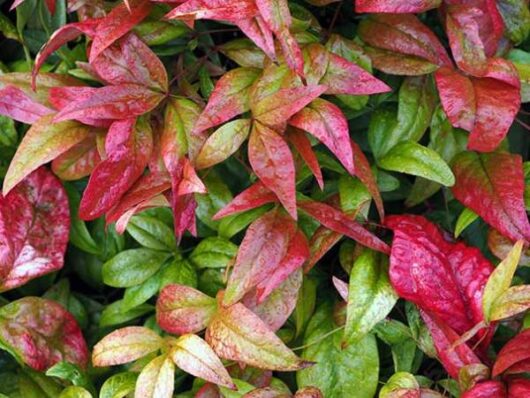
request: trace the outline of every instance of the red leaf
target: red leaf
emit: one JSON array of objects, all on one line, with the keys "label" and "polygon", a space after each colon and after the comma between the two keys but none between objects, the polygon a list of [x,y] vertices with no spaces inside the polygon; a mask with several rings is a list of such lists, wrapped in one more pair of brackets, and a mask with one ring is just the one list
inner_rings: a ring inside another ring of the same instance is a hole
[{"label": "red leaf", "polygon": [[242,19],[235,22],[239,29],[259,47],[269,57],[274,60],[276,59],[273,35],[272,32],[261,16],[257,16],[251,19]]},{"label": "red leaf", "polygon": [[312,236],[309,243],[310,249],[310,255],[308,260],[304,266],[304,272],[308,273],[325,254],[337,243],[338,243],[343,236],[342,234],[321,226],[315,232]]},{"label": "red leaf", "polygon": [[118,5],[105,17],[101,21],[98,25],[90,51],[89,60],[92,63],[102,52],[116,41],[127,33],[149,15],[153,4],[148,0],[128,0],[128,4],[122,3]]},{"label": "red leaf", "polygon": [[219,211],[211,218],[215,221],[233,214],[242,212],[256,208],[269,203],[274,203],[278,200],[275,194],[271,191],[260,181],[258,181],[235,197],[232,201]]},{"label": "red leaf", "polygon": [[195,211],[197,206],[197,202],[192,194],[186,194],[188,195],[178,196],[172,195],[172,207],[173,211],[175,232],[178,243],[187,229],[193,236],[196,236],[196,226]]},{"label": "red leaf", "polygon": [[21,358],[23,362],[35,370],[44,371],[58,362],[65,361],[78,365],[84,368],[88,360],[88,350],[80,329],[74,317],[55,301],[34,297],[25,297],[3,306],[0,310],[0,342]]},{"label": "red leaf", "polygon": [[321,170],[319,165],[318,160],[312,148],[311,143],[304,132],[300,130],[295,128],[288,129],[287,138],[288,140],[296,149],[315,177],[320,188],[322,191],[324,187],[324,183]]},{"label": "red leaf", "polygon": [[116,205],[127,190],[132,187],[135,182],[142,174],[150,158],[153,143],[151,129],[148,123],[142,120],[136,123],[136,119],[127,119],[120,121],[114,122],[110,128],[106,138],[105,147],[107,158],[96,166],[90,178],[81,200],[79,214],[81,218],[87,220],[97,218]]},{"label": "red leaf", "polygon": [[250,163],[254,171],[265,186],[275,193],[279,200],[293,218],[297,220],[295,182],[295,170],[293,158],[289,148],[285,141],[279,134],[258,122],[255,122],[250,136],[248,148],[248,154]]},{"label": "red leaf", "polygon": [[62,268],[64,255],[68,241],[70,221],[68,201],[65,191],[58,179],[45,168],[41,167],[28,176],[5,196],[0,195],[0,253],[0,291],[5,291],[22,285],[34,278]]},{"label": "red leaf", "polygon": [[43,116],[53,113],[53,110],[36,102],[21,90],[13,86],[8,86],[0,90],[0,114],[11,118],[22,123],[31,124],[35,123]]},{"label": "red leaf", "polygon": [[459,372],[462,367],[471,364],[479,364],[482,362],[464,342],[453,347],[460,337],[454,330],[433,314],[429,314],[421,310],[421,315],[429,330],[434,344],[440,360],[451,377],[458,378]]},{"label": "red leaf", "polygon": [[495,377],[505,373],[521,373],[530,371],[530,329],[526,329],[514,337],[506,344],[504,346],[498,354],[497,358],[492,370],[492,376]]},{"label": "red leaf", "polygon": [[499,381],[486,381],[477,384],[470,389],[464,392],[461,398],[508,398],[508,397],[504,383]]},{"label": "red leaf", "polygon": [[530,381],[526,379],[522,378],[516,378],[518,379],[513,379],[509,381],[508,386],[508,398],[525,398],[530,396]]},{"label": "red leaf", "polygon": [[520,82],[514,66],[508,61],[499,58],[489,59],[487,72],[480,78],[467,77],[450,68],[440,68],[435,74],[436,81],[443,107],[450,121],[453,126],[463,128],[471,132],[469,139],[468,149],[486,152],[494,150],[505,137],[520,107]]},{"label": "red leaf", "polygon": [[85,139],[57,157],[52,162],[52,170],[57,176],[63,180],[77,180],[87,176],[92,172],[94,168],[101,160],[99,153],[96,146],[96,134],[91,134]]},{"label": "red leaf", "polygon": [[[445,322],[460,336],[484,320],[482,305],[482,297],[485,286],[493,268],[477,248],[467,246],[463,243],[451,243],[445,240],[437,226],[421,216],[404,215],[400,216],[390,216],[385,219],[385,224],[394,231],[390,260],[389,274],[392,285],[399,296],[416,304],[423,310]],[[479,337],[485,336],[480,347],[487,348],[493,332],[493,327],[479,331]]]},{"label": "red leaf", "polygon": [[384,253],[389,253],[389,247],[382,241],[355,221],[350,219],[347,215],[329,205],[322,203],[309,200],[303,200],[298,203],[298,207],[310,215],[327,228],[339,233],[347,236],[365,246]]},{"label": "red leaf", "polygon": [[176,7],[165,16],[166,19],[180,19],[186,21],[193,21],[197,19],[204,19],[221,20],[233,22],[254,17],[258,12],[255,2],[247,0],[233,0],[229,1],[221,0],[189,0],[182,4]]},{"label": "red leaf", "polygon": [[355,10],[359,13],[420,13],[440,6],[442,0],[414,0],[410,1],[396,0],[355,0]]},{"label": "red leaf", "polygon": [[289,124],[308,132],[317,138],[329,148],[331,152],[335,154],[350,174],[354,173],[353,155],[349,135],[348,123],[342,111],[335,105],[323,99],[317,98],[290,119]]},{"label": "red leaf", "polygon": [[120,120],[139,116],[150,111],[157,106],[159,102],[163,99],[163,95],[136,84],[125,84],[117,86],[108,86],[95,89],[92,89],[92,94],[69,103],[55,116],[55,122],[66,120],[87,118],[100,120],[103,119],[111,119]]},{"label": "red leaf", "polygon": [[456,156],[453,162],[453,170],[457,183],[451,188],[455,198],[479,215],[490,225],[507,237],[514,241],[521,239],[530,240],[530,225],[527,217],[523,198],[525,185],[523,172],[522,159],[519,155],[504,153],[477,154],[472,152],[465,152]]}]

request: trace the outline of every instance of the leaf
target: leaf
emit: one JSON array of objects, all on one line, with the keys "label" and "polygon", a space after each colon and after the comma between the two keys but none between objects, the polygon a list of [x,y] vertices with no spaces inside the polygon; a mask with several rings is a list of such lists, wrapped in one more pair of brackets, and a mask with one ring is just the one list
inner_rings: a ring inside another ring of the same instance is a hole
[{"label": "leaf", "polygon": [[189,259],[197,268],[226,268],[230,262],[237,254],[238,247],[228,240],[221,237],[209,237],[201,240],[191,253]]},{"label": "leaf", "polygon": [[[488,246],[490,250],[497,258],[502,259],[506,258],[513,246],[513,242],[509,239],[505,237],[496,230],[494,229],[489,229],[487,239]],[[530,252],[528,248],[525,248],[521,254],[519,261],[519,265],[524,266],[530,265]]]},{"label": "leaf", "polygon": [[201,169],[210,167],[225,160],[235,153],[246,139],[250,133],[251,123],[251,119],[238,119],[225,124],[208,137],[198,154],[195,160],[195,165],[197,169]]},{"label": "leaf", "polygon": [[[423,311],[428,312],[431,318],[435,316],[454,330],[453,334],[464,334],[485,319],[482,302],[485,287],[493,268],[477,248],[470,247],[461,242],[453,243],[446,241],[438,227],[423,217],[410,215],[399,215],[385,218],[385,225],[394,231],[390,261],[390,281],[399,296],[415,304]],[[487,347],[494,329],[490,327],[479,331],[482,348]]]},{"label": "leaf", "polygon": [[103,384],[101,388],[99,398],[124,398],[130,393],[134,391],[135,385],[138,375],[132,372],[121,372],[123,373],[118,373],[108,378]]},{"label": "leaf", "polygon": [[89,134],[86,138],[73,146],[53,159],[51,167],[53,172],[62,180],[71,181],[80,179],[91,174],[94,168],[101,160],[101,158],[96,145],[96,134]]},{"label": "leaf", "polygon": [[320,188],[323,189],[324,185],[322,174],[317,158],[312,148],[310,141],[304,132],[298,129],[294,128],[289,128],[287,134],[287,138],[290,144],[292,144],[309,168],[315,177]]},{"label": "leaf", "polygon": [[193,334],[187,334],[182,336],[172,344],[170,356],[177,366],[188,373],[218,385],[224,386],[233,389],[237,389],[220,360],[209,345],[201,338]]},{"label": "leaf", "polygon": [[153,217],[145,215],[136,215],[131,218],[127,226],[127,232],[139,243],[144,247],[155,250],[170,251],[176,250],[176,241],[171,229],[163,222]]},{"label": "leaf", "polygon": [[506,257],[495,269],[490,275],[484,290],[482,301],[484,316],[486,321],[490,321],[492,317],[492,313],[496,308],[496,302],[509,288],[518,265],[523,246],[524,241],[518,241],[513,247]]},{"label": "leaf", "polygon": [[253,170],[266,187],[275,193],[279,200],[293,219],[297,219],[295,187],[295,171],[294,162],[289,147],[283,138],[273,130],[267,127],[259,122],[255,122],[249,140],[249,160]]},{"label": "leaf", "polygon": [[78,366],[74,364],[67,362],[63,361],[57,363],[46,371],[46,376],[50,376],[59,378],[65,380],[69,381],[75,386],[85,387],[90,390],[94,389],[90,380],[85,372]]},{"label": "leaf", "polygon": [[4,195],[8,193],[15,186],[32,172],[42,165],[47,163],[85,139],[90,132],[90,128],[82,125],[74,121],[69,121],[53,124],[52,121],[53,116],[49,115],[41,118],[27,131],[19,146],[15,155],[11,161],[10,166],[4,179],[3,188]]},{"label": "leaf", "polygon": [[525,5],[524,1],[518,0],[502,0],[497,3],[498,9],[503,18],[507,37],[516,44],[519,44],[524,41],[526,37],[530,34],[530,10]]},{"label": "leaf", "polygon": [[116,330],[106,336],[95,345],[92,354],[92,361],[95,366],[99,367],[117,365],[127,363],[143,357],[150,353],[159,349],[164,345],[163,339],[155,332],[145,327],[131,326]]},{"label": "leaf", "polygon": [[405,2],[398,0],[355,0],[355,9],[357,13],[420,13],[440,6],[442,0],[417,0]]},{"label": "leaf", "polygon": [[[105,151],[108,157],[97,165],[91,175],[80,205],[80,218],[87,220],[97,218],[117,204],[120,199],[142,174],[151,155],[152,145],[152,134],[150,125],[144,119],[126,119],[112,123],[106,137],[105,144]],[[113,189],[109,191],[108,187],[112,185]]]},{"label": "leaf", "polygon": [[397,372],[391,376],[386,383],[382,388],[379,394],[379,398],[397,398],[401,397],[406,398],[421,398],[420,391],[420,387],[418,382],[415,377],[411,374],[406,372]]},{"label": "leaf", "polygon": [[161,291],[156,304],[156,310],[157,322],[163,330],[173,334],[177,334],[198,333],[209,325],[217,309],[217,305],[214,299],[195,289],[185,286],[172,284],[164,287]]},{"label": "leaf", "polygon": [[127,311],[123,310],[123,300],[118,300],[111,304],[107,305],[101,313],[101,316],[99,320],[99,327],[105,327],[112,326],[122,324],[130,321],[148,313],[153,311],[154,307],[148,304],[143,304],[131,309]]},{"label": "leaf", "polygon": [[278,201],[276,195],[271,191],[260,181],[258,181],[251,186],[240,193],[227,205],[215,214],[212,218],[216,220],[226,217],[233,214],[238,213],[257,208],[265,204]]},{"label": "leaf", "polygon": [[171,359],[166,355],[162,355],[150,361],[142,370],[136,382],[135,394],[135,398],[170,398],[173,396],[175,372],[175,366]]},{"label": "leaf", "polygon": [[92,398],[92,396],[89,391],[82,387],[76,386],[69,386],[63,390],[59,396],[59,398]]},{"label": "leaf", "polygon": [[44,168],[39,168],[29,175],[5,196],[0,195],[0,245],[3,249],[0,256],[0,291],[6,291],[22,285],[32,279],[62,268],[68,239],[70,220],[67,195],[58,179]]},{"label": "leaf", "polygon": [[480,216],[486,222],[511,240],[530,239],[530,225],[527,218],[523,200],[524,188],[524,178],[522,166],[522,160],[520,156],[507,153],[478,154],[471,152],[463,152],[455,157],[453,161],[453,171],[455,175],[456,182],[452,189],[455,198]]},{"label": "leaf", "polygon": [[[330,315],[332,309],[330,303],[323,303],[317,311],[309,323],[304,338],[304,349],[302,353],[303,357],[318,362],[311,367],[297,372],[297,381],[300,388],[310,386],[319,388],[324,397],[337,398],[347,396],[354,390],[356,398],[371,398],[375,396],[378,382],[379,362],[375,337],[369,333],[358,343],[352,344],[342,350],[341,343],[342,338],[341,333],[333,333],[337,327]],[[325,338],[321,336],[332,333]]]},{"label": "leaf", "polygon": [[509,383],[508,389],[509,389],[508,393],[509,395],[508,396],[518,397],[522,397],[526,395],[530,392],[530,383],[526,380],[522,378],[518,378],[513,380]]},{"label": "leaf", "polygon": [[22,123],[31,124],[36,123],[42,116],[50,115],[54,111],[35,101],[18,88],[13,86],[8,85],[0,90],[0,114],[11,118]]},{"label": "leaf", "polygon": [[195,19],[206,19],[235,21],[252,17],[257,13],[256,5],[252,2],[244,0],[239,0],[228,2],[221,2],[217,0],[192,0],[178,6],[165,16],[166,19],[181,19],[188,23],[192,24]]},{"label": "leaf", "polygon": [[398,298],[392,287],[388,278],[388,265],[385,259],[381,258],[377,253],[369,250],[364,250],[355,261],[350,275],[346,324],[344,332],[343,346],[360,341],[365,335],[371,331],[374,326],[388,315],[394,306]]},{"label": "leaf", "polygon": [[259,368],[282,371],[294,371],[308,366],[312,363],[299,359],[268,327],[261,319],[242,304],[237,303],[229,307],[220,307],[212,319],[206,332],[206,341],[221,358],[238,361]]},{"label": "leaf", "polygon": [[475,221],[480,217],[477,214],[470,210],[466,208],[465,208],[459,216],[456,223],[455,227],[454,238],[458,238],[463,231]]},{"label": "leaf", "polygon": [[69,313],[59,304],[53,301],[35,297],[25,297],[14,301],[0,308],[0,342],[3,348],[7,350],[19,360],[35,370],[43,371],[63,360],[85,367],[88,360],[88,352],[86,344],[80,329],[73,316]]},{"label": "leaf", "polygon": [[491,320],[494,321],[507,319],[526,311],[530,306],[530,290],[528,285],[523,285],[521,286],[514,286],[509,288],[496,299],[492,307],[491,314]]},{"label": "leaf", "polygon": [[500,381],[484,381],[477,384],[470,389],[464,392],[461,398],[473,398],[490,397],[507,398],[506,389],[504,383]]},{"label": "leaf", "polygon": [[527,372],[530,367],[530,359],[527,348],[530,343],[530,330],[528,329],[521,332],[505,344],[498,354],[492,369],[492,377],[496,377],[502,374],[510,374]]}]

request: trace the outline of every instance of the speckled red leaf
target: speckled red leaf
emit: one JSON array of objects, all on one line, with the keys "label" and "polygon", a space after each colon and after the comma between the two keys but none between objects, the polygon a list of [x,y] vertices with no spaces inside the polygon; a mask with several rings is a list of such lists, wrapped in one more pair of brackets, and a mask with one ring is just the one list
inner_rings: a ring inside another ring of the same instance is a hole
[{"label": "speckled red leaf", "polygon": [[427,326],[432,337],[438,356],[444,367],[452,378],[458,378],[459,372],[462,367],[471,364],[481,364],[480,360],[466,343],[456,344],[460,337],[455,331],[442,320],[433,314],[421,311],[421,315]]},{"label": "speckled red leaf", "polygon": [[27,177],[5,196],[0,195],[0,264],[0,292],[20,286],[34,278],[62,268],[64,255],[68,240],[70,221],[68,200],[64,189],[57,178],[45,168],[41,167]]},{"label": "speckled red leaf", "polygon": [[107,83],[112,85],[131,84],[138,84],[156,90],[163,92],[167,91],[168,85],[168,78],[166,70],[163,64],[150,48],[135,35],[131,33],[122,38],[102,52],[91,64],[97,74]]},{"label": "speckled red leaf", "polygon": [[307,106],[297,113],[289,120],[289,124],[306,131],[314,136],[330,149],[340,161],[351,175],[354,173],[353,155],[349,135],[348,122],[339,107],[323,99],[317,98]]},{"label": "speckled red leaf", "polygon": [[526,329],[514,337],[506,344],[504,346],[498,354],[497,358],[492,370],[492,376],[495,377],[505,373],[521,373],[530,371],[530,329]]},{"label": "speckled red leaf", "polygon": [[278,200],[275,194],[264,185],[261,181],[258,181],[251,186],[240,193],[229,203],[212,217],[213,220],[218,220],[224,217],[241,212],[253,209],[269,203],[277,202]]},{"label": "speckled red leaf", "polygon": [[498,152],[487,154],[479,154],[471,152],[465,152],[456,156],[453,162],[453,170],[457,183],[451,188],[455,198],[479,215],[490,225],[507,237],[515,241],[521,239],[530,240],[530,225],[527,217],[523,198],[524,192],[524,180],[522,159],[519,155]]},{"label": "speckled red leaf", "polygon": [[440,6],[442,0],[414,0],[410,1],[402,0],[355,0],[355,10],[359,13],[420,13]]},{"label": "speckled red leaf", "polygon": [[97,165],[90,177],[89,181],[82,198],[79,212],[82,219],[93,219],[99,217],[118,203],[127,190],[133,186],[136,181],[142,174],[151,155],[152,145],[152,133],[149,124],[141,119],[137,123],[136,119],[126,119],[121,121],[114,122],[108,132],[105,143],[106,159]]},{"label": "speckled red leaf", "polygon": [[162,289],[158,298],[156,305],[156,312],[157,322],[164,331],[175,334],[197,333],[206,328],[216,310],[217,306],[216,300],[193,288],[182,285],[168,285]]},{"label": "speckled red leaf", "polygon": [[388,253],[390,248],[382,241],[355,221],[350,219],[347,215],[327,204],[310,200],[303,200],[298,203],[298,207],[314,218],[327,228],[339,233],[347,236],[365,246],[381,252]]},{"label": "speckled red leaf", "polygon": [[68,150],[57,157],[52,162],[52,169],[55,174],[63,180],[77,180],[87,176],[91,173],[94,168],[101,160],[96,144],[96,134],[90,134],[87,138],[72,147]]},{"label": "speckled red leaf", "polygon": [[34,297],[25,297],[0,307],[0,342],[16,355],[20,360],[35,370],[44,371],[58,362],[65,361],[84,367],[86,366],[88,359],[88,352],[86,344],[80,329],[74,317],[55,301]]},{"label": "speckled red leaf", "polygon": [[92,94],[87,97],[76,100],[66,105],[55,117],[55,121],[87,118],[94,119],[114,119],[119,120],[139,116],[148,112],[157,106],[164,97],[162,94],[136,84],[124,84],[117,86],[109,86],[93,89]]},{"label": "speckled red leaf", "polygon": [[170,19],[180,19],[189,22],[191,25],[195,19],[207,19],[229,21],[233,22],[238,20],[251,18],[258,14],[258,10],[254,1],[248,0],[233,0],[229,1],[221,0],[189,0],[175,8],[164,17]]},{"label": "speckled red leaf", "polygon": [[484,152],[493,151],[505,137],[519,109],[520,103],[520,84],[516,70],[511,62],[498,58],[488,60],[488,68],[483,77],[479,78],[467,77],[449,68],[442,68],[435,72],[435,76],[438,89],[443,107],[452,125],[465,129],[471,132],[468,145],[468,149]]},{"label": "speckled red leaf", "polygon": [[289,128],[287,134],[287,139],[294,147],[298,152],[311,171],[315,177],[320,188],[323,189],[324,187],[324,183],[322,174],[318,160],[312,148],[311,143],[304,132],[298,129],[294,128]]},{"label": "speckled red leaf", "polygon": [[90,62],[94,61],[104,50],[110,46],[117,40],[129,32],[133,28],[149,15],[153,4],[148,0],[128,0],[128,4],[121,3],[114,7],[110,13],[105,17],[101,21],[98,25],[90,50],[89,57]]},{"label": "speckled red leaf", "polygon": [[[124,212],[120,214],[116,221],[115,226],[116,232],[119,234],[123,234],[125,231],[129,221],[134,215],[139,213],[147,209],[165,207],[171,207],[169,202],[165,195],[160,194],[149,198],[142,201],[138,203]],[[109,223],[107,220],[106,222],[107,226]]]},{"label": "speckled red leaf", "polygon": [[261,16],[257,16],[250,19],[242,19],[234,22],[244,34],[249,38],[268,56],[272,59],[276,59],[273,34],[272,32]]},{"label": "speckled red leaf", "polygon": [[275,193],[279,200],[293,218],[297,220],[295,182],[295,170],[294,161],[288,145],[283,138],[279,134],[258,122],[255,122],[249,139],[248,152],[249,160],[253,170],[266,187]]},{"label": "speckled red leaf", "polygon": [[195,212],[197,207],[197,203],[193,194],[181,195],[183,196],[172,195],[171,203],[173,211],[175,234],[179,243],[185,231],[189,231],[195,237],[197,233],[196,228],[196,221]]},{"label": "speckled red leaf", "polygon": [[309,272],[324,255],[337,243],[338,243],[343,236],[342,234],[321,226],[314,233],[311,238],[309,243],[310,251],[310,255],[308,260],[304,266],[304,271],[305,273]]},{"label": "speckled red leaf", "polygon": [[[482,297],[487,280],[493,269],[490,263],[477,248],[466,246],[463,242],[453,243],[446,241],[438,227],[421,216],[409,215],[390,216],[385,219],[385,225],[395,231],[391,249],[389,274],[392,285],[399,296],[416,304],[423,310],[436,317],[453,329],[457,334],[462,335],[484,320],[482,305]],[[489,327],[478,332],[478,337],[483,338],[480,346],[486,350],[494,328]]]},{"label": "speckled red leaf", "polygon": [[500,381],[484,381],[477,384],[470,389],[464,392],[461,398],[508,398],[508,397],[504,383]]},{"label": "speckled red leaf", "polygon": [[8,86],[0,90],[0,115],[6,116],[20,122],[28,124],[32,124],[38,121],[43,116],[53,113],[53,110],[35,101],[24,93],[22,90],[13,86]]},{"label": "speckled red leaf", "polygon": [[508,382],[508,398],[525,398],[530,396],[530,380],[523,378],[516,378],[518,379],[513,379]]}]

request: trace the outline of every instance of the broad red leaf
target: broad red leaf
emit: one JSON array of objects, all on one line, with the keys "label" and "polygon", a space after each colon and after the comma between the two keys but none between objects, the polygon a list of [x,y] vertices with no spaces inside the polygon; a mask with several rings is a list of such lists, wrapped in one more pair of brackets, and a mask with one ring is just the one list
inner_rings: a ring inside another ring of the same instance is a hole
[{"label": "broad red leaf", "polygon": [[[453,329],[458,335],[462,335],[484,320],[482,305],[482,298],[485,286],[493,267],[477,248],[466,246],[463,242],[451,243],[445,240],[439,228],[423,217],[411,215],[390,216],[385,219],[385,224],[394,231],[391,251],[389,276],[392,284],[399,296],[416,304],[423,310],[436,317]],[[479,331],[478,337],[483,337],[481,348],[487,348],[494,328],[489,327]]]},{"label": "broad red leaf", "polygon": [[285,141],[279,134],[258,122],[255,122],[250,136],[248,152],[249,160],[253,170],[266,187],[275,193],[279,200],[286,209],[293,219],[297,220],[295,184],[295,172],[294,161],[288,145]]},{"label": "broad red leaf", "polygon": [[440,360],[451,377],[458,378],[459,372],[462,367],[472,364],[481,364],[480,360],[466,343],[456,344],[460,337],[452,328],[434,314],[421,311],[421,315],[427,326],[432,337],[434,345],[438,354]]},{"label": "broad red leaf", "polygon": [[508,398],[508,397],[504,383],[500,381],[487,381],[478,383],[470,389],[464,392],[461,398]]},{"label": "broad red leaf", "polygon": [[339,107],[323,99],[317,98],[290,119],[289,124],[308,132],[317,138],[330,149],[341,162],[350,174],[354,173],[353,153],[350,142],[348,124],[346,119]]},{"label": "broad red leaf", "polygon": [[0,195],[0,264],[0,291],[8,290],[24,284],[34,278],[62,268],[64,255],[68,241],[70,221],[68,201],[65,191],[58,179],[46,169],[41,167],[28,176],[21,182],[6,196]]},{"label": "broad red leaf", "polygon": [[141,119],[126,119],[121,121],[114,122],[108,132],[105,143],[105,150],[107,154],[107,158],[96,166],[90,178],[81,200],[79,213],[82,219],[93,219],[99,217],[118,203],[120,199],[142,174],[151,155],[152,145],[152,137],[151,128],[147,122]]},{"label": "broad red leaf", "polygon": [[272,31],[270,29],[261,16],[258,15],[250,19],[242,19],[234,22],[244,34],[249,38],[271,59],[275,60],[276,58],[273,35]]},{"label": "broad red leaf", "polygon": [[96,134],[89,134],[87,138],[72,147],[57,157],[52,162],[52,170],[57,176],[63,180],[77,180],[87,176],[92,172],[94,168],[101,160],[96,144]]},{"label": "broad red leaf", "polygon": [[308,200],[303,200],[298,203],[298,207],[314,218],[327,228],[339,233],[347,236],[365,246],[384,253],[389,253],[389,247],[382,241],[355,221],[350,219],[347,215],[327,204]]},{"label": "broad red leaf", "polygon": [[529,396],[530,392],[530,380],[523,378],[516,378],[518,379],[513,379],[508,382],[508,398],[525,398]]},{"label": "broad red leaf", "polygon": [[304,132],[298,129],[294,128],[290,128],[287,133],[287,139],[296,149],[315,177],[319,186],[322,190],[324,187],[324,183],[321,170],[319,165],[318,160],[312,148],[311,143]]},{"label": "broad red leaf", "polygon": [[35,370],[44,371],[58,362],[65,361],[75,364],[84,368],[88,360],[88,350],[80,329],[74,317],[55,301],[34,297],[25,297],[0,307],[0,342],[6,347],[20,360]]},{"label": "broad red leaf", "polygon": [[164,97],[162,94],[136,84],[124,84],[117,86],[109,86],[93,89],[93,93],[86,98],[82,98],[66,105],[55,117],[55,122],[66,120],[87,118],[94,119],[115,119],[119,120],[139,116],[155,108]]},{"label": "broad red leaf", "polygon": [[121,39],[101,53],[91,64],[97,74],[106,82],[111,85],[132,84],[137,84],[162,92],[166,92],[168,88],[168,79],[166,69],[160,60],[149,47],[134,34],[131,33]]},{"label": "broad red leaf", "polygon": [[468,149],[484,152],[493,151],[505,137],[519,109],[520,103],[520,84],[516,70],[510,62],[499,58],[495,58],[488,61],[487,70],[481,78],[467,77],[457,71],[447,67],[440,68],[435,74],[436,82],[444,110],[453,126],[462,128],[471,132],[468,145]]},{"label": "broad red leaf", "polygon": [[492,370],[492,376],[495,377],[505,373],[521,373],[530,371],[530,329],[526,329],[510,340],[501,350],[498,354],[497,358]]},{"label": "broad red leaf", "polygon": [[175,334],[197,333],[206,328],[215,312],[217,307],[216,300],[193,288],[182,285],[168,285],[162,289],[158,298],[156,305],[156,312],[157,322],[164,331]]},{"label": "broad red leaf", "polygon": [[301,232],[297,230],[297,226],[293,219],[283,213],[277,208],[260,217],[250,225],[240,246],[233,270],[228,281],[226,290],[223,299],[223,305],[228,306],[240,301],[248,291],[256,289],[255,295],[258,303],[262,301],[293,272],[302,266],[309,254],[306,238]]},{"label": "broad red leaf", "polygon": [[359,13],[420,13],[440,6],[442,0],[414,0],[410,1],[398,0],[355,0],[355,10]]},{"label": "broad red leaf", "polygon": [[38,121],[41,117],[53,113],[53,110],[35,101],[24,93],[22,90],[13,86],[8,86],[0,90],[0,114],[8,117],[20,122],[28,124],[32,124]]},{"label": "broad red leaf", "polygon": [[127,33],[149,15],[153,4],[148,0],[128,0],[128,4],[122,3],[118,4],[98,25],[90,50],[89,57],[90,62],[93,62],[102,52],[116,41]]},{"label": "broad red leaf", "polygon": [[244,19],[251,18],[258,14],[258,10],[254,1],[244,0],[233,0],[229,1],[221,0],[189,0],[175,8],[164,17],[170,19],[180,19],[188,22],[193,25],[193,21],[197,19],[206,19],[221,20],[235,22]]},{"label": "broad red leaf", "polygon": [[212,217],[213,220],[218,220],[224,217],[241,212],[253,209],[269,203],[278,202],[278,199],[274,193],[270,190],[260,181],[258,181],[251,186],[240,193],[228,204]]},{"label": "broad red leaf", "polygon": [[524,179],[521,156],[512,154],[497,152],[489,154],[479,154],[471,152],[463,152],[455,157],[453,161],[453,170],[457,183],[451,188],[455,198],[479,215],[489,224],[507,237],[514,241],[521,239],[530,240],[530,225],[527,217],[523,198],[524,192]]}]

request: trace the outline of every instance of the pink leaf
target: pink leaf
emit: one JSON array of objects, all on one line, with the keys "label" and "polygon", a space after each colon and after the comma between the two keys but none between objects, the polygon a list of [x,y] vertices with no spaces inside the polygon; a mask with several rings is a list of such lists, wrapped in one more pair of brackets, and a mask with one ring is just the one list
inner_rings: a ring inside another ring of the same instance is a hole
[{"label": "pink leaf", "polygon": [[13,86],[8,86],[0,90],[0,114],[11,118],[22,123],[31,124],[35,123],[43,116],[53,113],[53,110],[35,101],[24,93],[22,90]]},{"label": "pink leaf", "polygon": [[271,191],[260,181],[259,181],[243,191],[235,197],[232,201],[219,211],[212,217],[213,220],[217,220],[231,215],[253,209],[269,203],[277,202],[277,196]]},{"label": "pink leaf", "polygon": [[420,13],[440,6],[442,0],[414,0],[410,1],[396,0],[355,0],[355,10],[359,13]]},{"label": "pink leaf", "polygon": [[498,354],[492,370],[492,376],[495,377],[505,373],[522,373],[530,371],[530,356],[529,352],[530,348],[530,329],[528,329],[523,331],[510,340],[501,350]]},{"label": "pink leaf", "polygon": [[304,132],[300,130],[295,128],[288,129],[287,138],[288,140],[296,149],[315,177],[319,186],[321,190],[324,188],[324,183],[321,170],[319,165],[318,160],[312,148],[311,143]]}]

